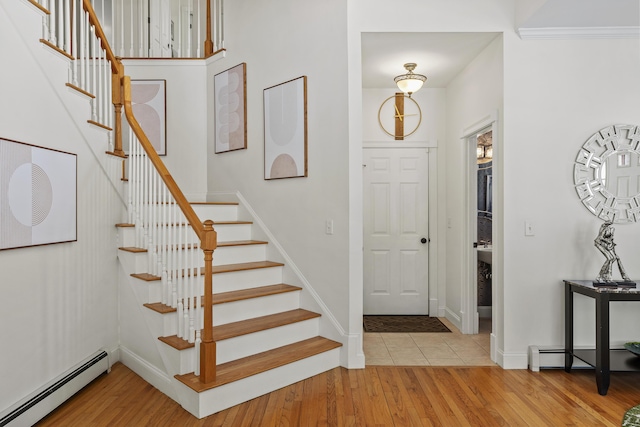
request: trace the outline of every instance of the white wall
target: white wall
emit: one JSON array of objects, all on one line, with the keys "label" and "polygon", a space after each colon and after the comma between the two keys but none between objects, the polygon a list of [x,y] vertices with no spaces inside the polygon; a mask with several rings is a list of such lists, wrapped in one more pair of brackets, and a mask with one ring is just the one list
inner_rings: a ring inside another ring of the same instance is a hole
[{"label": "white wall", "polygon": [[[605,260],[592,244],[601,222],[587,211],[580,201],[573,187],[573,165],[580,146],[595,132],[607,126],[620,123],[639,125],[640,109],[640,40],[577,40],[523,41],[515,37],[505,37],[504,198],[504,265],[505,353],[522,356],[528,345],[562,345],[564,340],[563,293],[562,279],[594,279]],[[637,326],[640,316],[637,304],[616,302],[611,308],[612,342],[619,343],[638,339]],[[640,248],[640,225],[616,225],[617,250],[631,278],[640,278],[640,266],[633,261]],[[576,344],[593,344],[594,320],[593,301],[576,298]],[[532,221],[536,236],[524,237],[524,220]]]},{"label": "white wall", "polygon": [[[225,34],[227,53],[226,58],[211,65],[208,71],[209,125],[208,180],[210,191],[239,191],[254,209],[302,273],[304,277],[329,308],[344,330],[349,331],[349,227],[348,206],[350,195],[347,184],[349,155],[347,106],[346,25],[346,4],[342,1],[309,1],[278,0],[267,2],[238,1],[225,3]],[[308,177],[264,181],[263,89],[307,75],[308,145]],[[246,62],[248,141],[248,149],[214,155],[213,100],[213,79],[215,74],[242,63]],[[334,221],[334,235],[325,235],[325,222],[328,218]],[[362,330],[359,322],[357,332]]]},{"label": "white wall", "polygon": [[208,121],[207,112],[206,67],[204,61],[182,60],[124,60],[125,73],[133,79],[155,79],[166,80],[167,154],[161,158],[189,201],[204,201],[207,193],[207,158],[204,154],[207,150],[207,131]]},{"label": "white wall", "polygon": [[[0,340],[3,344],[0,369],[0,411],[80,362],[99,349],[116,350],[118,343],[116,234],[114,224],[120,222],[122,205],[116,189],[108,180],[88,144],[102,145],[101,152],[107,151],[106,140],[102,131],[88,130],[89,103],[64,88],[67,71],[67,63],[40,46],[41,17],[22,2],[3,2],[0,6],[0,57],[12,59],[3,63],[0,87],[0,137],[77,154],[77,242],[0,251],[0,266],[3,276],[0,286],[3,304],[0,314]],[[78,107],[87,115],[80,126],[70,118],[68,109]],[[56,87],[50,86],[44,72],[62,77]],[[62,105],[60,97],[65,98],[69,106]]]}]

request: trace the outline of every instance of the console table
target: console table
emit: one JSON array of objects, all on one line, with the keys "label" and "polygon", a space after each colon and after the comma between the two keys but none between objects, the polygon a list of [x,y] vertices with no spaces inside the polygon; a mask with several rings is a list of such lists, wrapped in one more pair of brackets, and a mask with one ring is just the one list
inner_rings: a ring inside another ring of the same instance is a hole
[{"label": "console table", "polygon": [[[609,301],[640,301],[640,283],[637,288],[594,287],[591,280],[564,280],[565,288],[565,371],[570,373],[574,356],[595,368],[597,388],[600,395],[606,395],[610,384],[610,371],[640,371],[640,357],[624,349],[610,349]],[[595,299],[596,315],[596,342],[595,349],[574,349],[573,344],[574,305],[573,300],[574,293],[578,293]]]}]

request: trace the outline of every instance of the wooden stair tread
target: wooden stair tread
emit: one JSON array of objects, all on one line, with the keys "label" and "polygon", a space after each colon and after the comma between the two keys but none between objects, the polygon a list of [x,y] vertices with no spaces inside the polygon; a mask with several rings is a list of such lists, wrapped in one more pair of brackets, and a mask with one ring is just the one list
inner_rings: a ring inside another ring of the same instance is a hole
[{"label": "wooden stair tread", "polygon": [[[249,319],[216,326],[213,327],[213,341],[219,341],[266,330],[299,322],[315,318],[322,316],[318,313],[302,309],[293,310]],[[166,337],[159,337],[159,340],[179,350],[193,347],[195,345],[174,335]]]},{"label": "wooden stair tread", "polygon": [[192,373],[180,375],[174,377],[193,390],[199,393],[273,369],[340,347],[343,344],[321,337],[315,337],[309,339],[222,364],[218,365],[216,369],[216,379],[208,384],[201,384],[199,378]]},{"label": "wooden stair tread", "polygon": [[[213,266],[212,273],[215,274],[248,270],[284,266],[283,263],[268,261],[258,261],[256,262],[251,262]],[[145,273],[138,273],[136,274],[131,274],[131,276],[147,281],[161,280],[161,277]],[[200,274],[204,276],[204,267],[202,267]]]},{"label": "wooden stair tread", "polygon": [[259,245],[268,244],[268,242],[266,241],[252,240],[238,240],[236,241],[227,241],[217,242],[217,247],[223,247],[240,246]]},{"label": "wooden stair tread", "polygon": [[131,227],[135,227],[135,225],[130,223],[118,223],[117,222],[116,227],[122,228]]},{"label": "wooden stair tread", "polygon": [[[235,247],[244,246],[261,245],[265,245],[269,243],[267,241],[249,240],[239,240],[237,241],[228,241],[218,242],[218,247]],[[133,247],[119,247],[119,249],[128,252],[137,253],[141,253],[149,251],[143,248]],[[179,249],[195,249],[199,248],[199,244],[197,241],[192,244],[183,244],[179,245]]]},{"label": "wooden stair tread", "polygon": [[236,206],[240,204],[237,202],[189,202],[189,204],[194,205],[229,205]]},{"label": "wooden stair tread", "polygon": [[135,247],[120,247],[117,249],[122,250],[127,252],[136,253],[143,253],[147,252],[147,249]]},{"label": "wooden stair tread", "polygon": [[[257,261],[253,262],[230,264],[213,266],[213,274],[231,272],[265,268],[278,267],[284,266],[283,263],[268,261]],[[204,268],[202,268],[202,275],[204,272]]]},{"label": "wooden stair tread", "polygon": [[[301,290],[302,288],[285,284],[274,284],[276,285],[271,285],[245,289],[241,290],[218,293],[213,295],[213,305],[243,300],[278,294]],[[177,309],[159,302],[142,304],[146,307],[161,314],[176,312]],[[202,302],[204,299],[202,296]]]},{"label": "wooden stair tread", "polygon": [[253,224],[253,222],[251,221],[213,221],[213,224],[216,225],[232,225],[249,224]]}]

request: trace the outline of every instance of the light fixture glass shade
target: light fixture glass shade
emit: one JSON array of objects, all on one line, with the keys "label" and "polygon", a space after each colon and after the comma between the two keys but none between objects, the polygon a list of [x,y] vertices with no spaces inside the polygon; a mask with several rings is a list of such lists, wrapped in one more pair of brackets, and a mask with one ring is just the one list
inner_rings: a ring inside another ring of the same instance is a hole
[{"label": "light fixture glass shade", "polygon": [[409,96],[413,93],[419,90],[427,79],[427,77],[423,75],[413,73],[413,69],[415,69],[416,65],[415,63],[408,63],[403,65],[408,72],[406,74],[400,75],[394,78],[394,80],[398,87],[401,91],[408,94]]}]

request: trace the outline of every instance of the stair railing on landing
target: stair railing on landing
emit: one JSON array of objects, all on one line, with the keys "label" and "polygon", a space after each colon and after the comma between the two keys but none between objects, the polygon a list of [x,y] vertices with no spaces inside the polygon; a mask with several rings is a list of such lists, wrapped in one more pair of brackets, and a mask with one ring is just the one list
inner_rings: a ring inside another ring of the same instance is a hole
[{"label": "stair railing on landing", "polygon": [[[114,51],[119,57],[134,58],[205,58],[224,48],[223,0],[114,0],[106,13],[110,15],[112,26],[112,43]],[[99,15],[104,23],[103,15]]]},{"label": "stair railing on landing", "polygon": [[[91,99],[92,115],[90,122],[108,130],[111,153],[127,158],[122,150],[122,106],[131,131],[128,161],[128,219],[136,226],[136,246],[147,250],[149,274],[160,276],[162,285],[162,302],[177,309],[178,336],[195,344],[195,370],[202,383],[212,383],[216,374],[216,345],[213,339],[212,260],[217,244],[217,236],[211,220],[201,221],[172,177],[134,116],[132,109],[130,77],[124,75],[124,66],[114,54],[89,0],[28,0],[44,11],[42,42],[70,58],[69,86],[86,94]],[[196,255],[198,248],[204,252],[204,270]],[[200,300],[202,294],[199,279],[202,274],[204,283],[204,305]],[[103,122],[115,125],[115,138],[110,137],[114,129]],[[109,102],[114,104],[115,114],[108,106]],[[193,240],[194,232],[199,242]],[[204,325],[200,337],[200,327]]]}]

